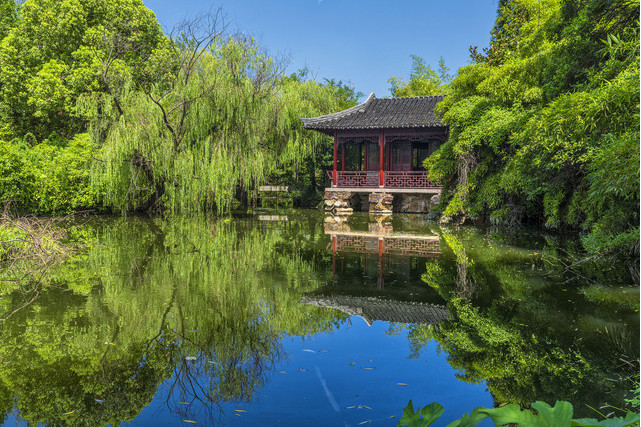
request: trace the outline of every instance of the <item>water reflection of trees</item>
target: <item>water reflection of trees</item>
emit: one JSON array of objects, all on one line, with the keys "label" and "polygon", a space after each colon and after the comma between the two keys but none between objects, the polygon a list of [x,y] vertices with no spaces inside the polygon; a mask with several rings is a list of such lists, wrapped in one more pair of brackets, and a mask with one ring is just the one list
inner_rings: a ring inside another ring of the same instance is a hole
[{"label": "water reflection of trees", "polygon": [[[95,220],[90,226],[69,227],[68,234],[88,247],[51,272],[37,299],[0,325],[0,408],[7,418],[15,406],[21,417],[32,423],[98,425],[131,420],[158,395],[173,414],[187,420],[196,413],[199,419],[216,420],[223,402],[252,399],[282,355],[279,341],[283,334],[304,335],[337,328],[343,317],[335,311],[298,304],[303,294],[313,294],[331,278],[332,254],[319,217],[308,216],[281,223],[263,222],[259,226],[250,220],[209,220],[197,218]],[[480,234],[472,230],[439,229],[441,255],[426,261],[425,282],[447,302],[452,318],[435,326],[412,325],[407,329],[413,356],[431,339],[436,340],[464,381],[486,382],[498,403],[564,399],[574,402],[577,413],[586,412],[585,404],[601,405],[605,395],[612,404],[621,404],[627,374],[638,371],[638,288],[614,289],[605,285],[614,271],[596,267],[580,272],[591,280],[576,280],[576,271],[567,269],[567,255],[575,249],[549,238],[524,244],[498,234]],[[7,291],[0,300],[0,319],[25,302],[22,295]],[[362,264],[355,263],[360,287],[364,286]],[[421,222],[406,225],[416,232],[427,229]]]},{"label": "water reflection of trees", "polygon": [[[166,404],[173,413],[186,417],[192,411],[209,412],[209,417],[217,416],[219,403],[235,400],[250,400],[282,353],[279,340],[284,334],[303,335],[334,329],[342,320],[341,316],[318,308],[297,304],[303,292],[310,291],[319,285],[318,273],[306,258],[322,238],[322,225],[303,222],[281,227],[261,229],[243,221],[216,221],[199,218],[149,219],[130,218],[125,220],[98,220],[90,227],[71,228],[70,232],[87,243],[89,250],[52,273],[48,285],[31,305],[1,325],[0,406],[6,416],[16,407],[21,417],[31,423],[95,425],[114,424],[133,419],[153,398],[162,382]],[[10,310],[19,296],[8,295],[1,310]]]},{"label": "water reflection of trees", "polygon": [[576,272],[567,269],[567,255],[577,249],[549,239],[535,243],[526,239],[515,246],[504,244],[505,236],[487,234],[467,229],[454,232],[443,229],[441,235],[446,244],[442,244],[443,256],[427,265],[423,279],[446,299],[452,318],[433,327],[417,327],[409,334],[415,349],[423,346],[432,338],[448,353],[449,364],[460,371],[460,379],[474,383],[486,382],[497,404],[514,402],[526,405],[536,400],[551,402],[563,399],[573,402],[577,413],[595,416],[587,405],[597,408],[606,403],[624,407],[624,393],[635,387],[630,378],[638,373],[639,348],[638,285],[627,289],[624,297],[615,297],[623,291],[612,284],[627,283],[630,279],[616,274],[625,270],[586,265],[578,280]]}]

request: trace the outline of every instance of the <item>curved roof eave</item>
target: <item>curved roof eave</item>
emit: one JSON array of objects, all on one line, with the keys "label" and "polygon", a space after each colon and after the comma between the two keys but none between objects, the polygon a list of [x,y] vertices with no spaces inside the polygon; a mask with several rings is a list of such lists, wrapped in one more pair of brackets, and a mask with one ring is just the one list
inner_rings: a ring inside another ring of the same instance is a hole
[{"label": "curved roof eave", "polygon": [[445,95],[432,96],[397,98],[383,98],[377,99],[372,92],[364,103],[339,112],[312,118],[301,118],[303,124],[306,129],[314,130],[328,134],[332,134],[335,130],[354,130],[428,128],[447,128],[436,115],[434,111],[437,104],[443,99]]}]

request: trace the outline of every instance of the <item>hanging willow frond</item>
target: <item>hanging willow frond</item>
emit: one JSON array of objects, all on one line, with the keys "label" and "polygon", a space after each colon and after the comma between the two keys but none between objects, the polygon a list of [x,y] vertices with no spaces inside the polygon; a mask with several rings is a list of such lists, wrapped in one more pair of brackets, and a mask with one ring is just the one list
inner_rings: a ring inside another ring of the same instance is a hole
[{"label": "hanging willow frond", "polygon": [[313,81],[303,81],[282,76],[283,68],[275,58],[268,55],[250,38],[224,37],[221,32],[210,31],[202,40],[183,32],[175,39],[168,38],[151,56],[149,78],[138,84],[121,85],[117,97],[109,94],[83,99],[84,109],[91,112],[93,137],[99,147],[99,160],[93,164],[92,182],[102,196],[103,204],[119,211],[165,209],[177,212],[187,212],[214,209],[221,212],[229,209],[239,187],[250,193],[276,168],[310,156],[324,137],[305,132],[299,118],[323,114],[337,109],[337,99],[330,89]]}]

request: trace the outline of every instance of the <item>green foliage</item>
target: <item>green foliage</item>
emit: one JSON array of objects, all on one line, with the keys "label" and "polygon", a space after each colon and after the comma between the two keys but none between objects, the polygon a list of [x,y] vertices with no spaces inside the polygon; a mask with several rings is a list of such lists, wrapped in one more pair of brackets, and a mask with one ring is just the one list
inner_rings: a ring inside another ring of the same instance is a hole
[{"label": "green foliage", "polygon": [[6,222],[0,222],[0,262],[6,262],[20,252],[23,245],[27,237],[23,231]]},{"label": "green foliage", "polygon": [[536,400],[568,399],[577,406],[577,413],[584,416],[587,406],[598,407],[608,403],[625,408],[625,387],[615,386],[611,378],[619,378],[620,385],[636,373],[636,364],[622,366],[619,359],[624,355],[633,362],[638,356],[638,335],[624,325],[638,322],[638,278],[630,274],[630,265],[596,257],[582,262],[575,261],[585,257],[584,253],[575,254],[573,247],[580,247],[580,240],[560,248],[554,240],[532,243],[532,236],[522,229],[514,232],[514,238],[539,248],[534,250],[520,249],[505,243],[506,237],[489,231],[481,232],[465,228],[455,231],[441,228],[441,257],[428,263],[422,279],[448,302],[451,318],[431,327],[417,326],[408,335],[413,353],[418,353],[429,340],[435,341],[448,356],[448,363],[459,371],[458,377],[465,382],[475,383],[485,382],[497,404],[516,404],[522,407]]},{"label": "green foliage", "polygon": [[419,408],[415,414],[413,407],[412,401],[410,400],[407,406],[404,410],[402,417],[399,419],[398,426],[423,427],[429,426],[441,416],[445,409],[438,403],[434,402],[422,408]]},{"label": "green foliage", "polygon": [[363,92],[357,91],[356,92],[353,86],[347,83],[343,83],[340,79],[338,82],[334,79],[325,78],[323,81],[323,85],[328,87],[335,94],[334,97],[338,99],[338,107],[339,111],[345,110],[358,104],[358,100],[364,96]]},{"label": "green foliage", "polygon": [[438,74],[430,66],[426,64],[424,59],[416,55],[411,55],[412,61],[412,70],[410,74],[410,79],[407,83],[400,78],[392,76],[387,80],[390,85],[390,91],[393,97],[429,96],[430,95],[442,95],[448,92],[448,85],[451,79],[449,72],[442,57],[440,57]]},{"label": "green foliage", "polygon": [[32,133],[39,142],[54,132],[70,140],[76,133],[85,132],[87,119],[76,107],[76,100],[84,94],[95,94],[113,91],[114,82],[107,71],[113,69],[138,81],[142,80],[150,54],[163,37],[160,27],[153,13],[139,0],[122,0],[107,2],[92,0],[30,0],[21,5],[19,17],[4,38],[0,37],[0,116],[0,138],[9,139]]},{"label": "green foliage", "polygon": [[[619,417],[607,418],[599,421],[595,419],[572,419],[573,407],[571,403],[564,401],[557,401],[553,407],[541,401],[537,401],[531,404],[531,409],[522,410],[519,405],[511,404],[491,409],[480,407],[473,410],[471,414],[466,414],[461,418],[448,424],[448,427],[474,427],[486,418],[490,418],[496,425],[537,426],[543,427],[552,426],[564,427],[575,426],[591,426],[622,427],[639,425],[639,414],[628,412],[624,418]],[[410,400],[398,424],[400,426],[428,426],[438,419],[444,411],[443,407],[435,402],[420,409],[415,414]],[[423,419],[418,417],[425,412]]]},{"label": "green foliage", "polygon": [[527,21],[530,10],[528,10],[526,2],[521,1],[499,0],[497,17],[495,25],[491,32],[490,47],[483,49],[483,54],[479,53],[477,46],[470,46],[470,53],[473,60],[477,62],[487,62],[491,64],[501,64],[518,46],[518,36],[522,27]]},{"label": "green foliage", "polygon": [[31,166],[32,159],[29,155],[29,150],[27,145],[21,141],[12,141],[10,142],[0,141],[0,201],[4,202],[9,201],[15,202],[19,206],[33,207],[33,196],[36,190],[36,172]]},{"label": "green foliage", "polygon": [[39,203],[37,208],[38,212],[68,212],[96,206],[97,196],[90,184],[90,169],[93,153],[93,146],[87,134],[78,134],[68,142],[61,145],[57,145],[49,140],[35,146],[31,150],[35,160],[35,169],[40,173],[36,182],[36,199]]},{"label": "green foliage", "polygon": [[592,253],[610,253],[622,250],[638,254],[639,192],[639,58],[638,2],[590,0],[581,1],[551,0],[536,2],[521,0],[499,1],[498,14],[489,49],[482,54],[471,49],[476,63],[462,68],[450,85],[450,95],[438,107],[450,129],[450,139],[425,163],[432,177],[444,185],[441,210],[448,216],[487,216],[492,223],[509,224],[525,220],[544,223],[549,228],[573,227],[587,231],[586,248]]},{"label": "green foliage", "polygon": [[[265,54],[253,40],[216,35],[209,39],[199,39],[194,36],[169,40],[157,54],[167,58],[165,72],[168,80],[148,84],[127,86],[120,95],[99,99],[85,99],[84,109],[96,119],[92,123],[93,138],[100,144],[99,159],[94,165],[92,182],[103,197],[104,204],[118,211],[168,209],[175,213],[216,209],[219,213],[228,210],[239,190],[251,195],[258,185],[285,165],[293,165],[294,172],[319,149],[327,151],[327,138],[305,132],[299,117],[335,109],[337,100],[336,85],[323,86],[313,81],[279,77],[280,70],[275,59]],[[312,163],[311,172],[316,173],[316,166]]]},{"label": "green foliage", "polygon": [[636,379],[636,389],[632,390],[633,396],[631,399],[625,399],[627,403],[629,403],[631,407],[636,409],[638,411],[641,405],[640,404],[640,395],[641,389],[639,385],[639,376],[637,376]]},{"label": "green foliage", "polygon": [[256,186],[268,180],[290,184],[300,199],[314,201],[325,180],[323,169],[327,167],[332,150],[329,138],[305,131],[298,117],[313,117],[354,105],[360,94],[342,82],[329,79],[322,84],[306,79],[306,72],[284,78],[277,58],[268,56],[253,40],[226,36],[217,14],[198,17],[166,37],[152,12],[139,0],[122,0],[107,3],[94,0],[28,0],[18,8],[12,1],[0,3],[0,51],[0,139],[7,141],[0,149],[0,200],[12,200],[23,210],[51,213],[98,207],[118,211],[172,210],[176,211],[228,210],[236,199],[245,201],[254,194]]},{"label": "green foliage", "polygon": [[307,70],[304,69],[283,79],[283,85],[286,89],[283,95],[289,97],[283,101],[289,104],[290,121],[292,128],[285,136],[289,141],[285,155],[280,158],[277,166],[271,170],[266,178],[266,182],[288,185],[294,196],[296,206],[315,207],[322,199],[322,193],[328,182],[324,171],[332,168],[333,160],[333,138],[317,132],[305,131],[298,117],[316,117],[330,112],[339,111],[355,106],[362,94],[349,85],[334,79],[327,79],[321,84],[307,78]]},{"label": "green foliage", "polygon": [[25,211],[48,213],[66,213],[96,206],[97,196],[90,184],[90,170],[93,154],[93,146],[87,134],[77,134],[70,142],[54,135],[35,145],[28,144],[29,138],[0,143],[0,201],[11,201],[16,208]]},{"label": "green foliage", "polygon": [[0,40],[2,40],[8,33],[13,26],[14,26],[17,19],[17,12],[18,8],[16,2],[13,0],[0,0]]}]

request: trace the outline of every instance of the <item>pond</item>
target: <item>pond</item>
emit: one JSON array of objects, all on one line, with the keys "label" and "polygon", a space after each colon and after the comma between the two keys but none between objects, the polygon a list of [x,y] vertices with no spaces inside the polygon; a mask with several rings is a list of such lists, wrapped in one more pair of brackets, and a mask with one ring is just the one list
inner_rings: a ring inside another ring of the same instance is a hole
[{"label": "pond", "polygon": [[0,402],[5,424],[134,425],[395,425],[410,399],[419,407],[437,400],[446,410],[438,425],[444,425],[479,406],[566,400],[574,404],[575,416],[598,416],[593,410],[609,405],[624,407],[639,374],[639,305],[638,264],[583,262],[579,238],[565,238],[528,229],[503,230],[440,226],[417,215],[326,217],[318,211],[291,210],[226,218],[180,217],[98,217],[67,222],[65,228],[76,249],[65,262],[49,269],[38,285],[2,291],[0,302]]}]

